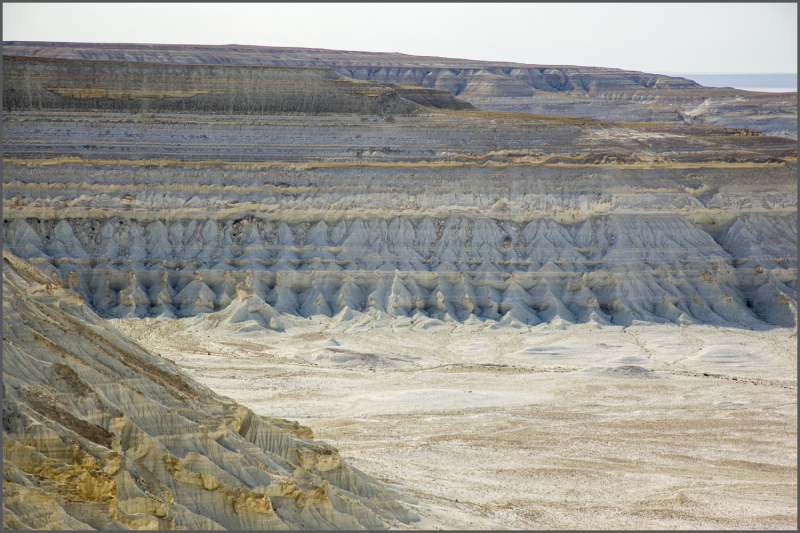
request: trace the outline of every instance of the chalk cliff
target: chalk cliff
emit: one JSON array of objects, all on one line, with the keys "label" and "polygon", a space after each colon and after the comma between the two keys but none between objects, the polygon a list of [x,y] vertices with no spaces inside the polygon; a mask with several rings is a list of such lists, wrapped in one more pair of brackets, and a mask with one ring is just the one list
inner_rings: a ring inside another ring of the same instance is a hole
[{"label": "chalk cliff", "polygon": [[[103,316],[192,316],[224,312],[225,319],[281,328],[281,313],[303,316],[358,312],[426,321],[471,319],[527,327],[546,321],[616,323],[657,322],[796,326],[796,142],[745,129],[648,124],[624,126],[590,119],[487,111],[460,105],[447,93],[350,79],[324,68],[185,65],[15,57],[4,59],[4,246],[66,284]],[[415,91],[437,98],[406,98]],[[129,77],[147,78],[133,85]]]},{"label": "chalk cliff", "polygon": [[[5,43],[3,64],[4,426],[4,527],[14,529],[400,529],[417,520],[408,499],[351,466],[333,448],[296,423],[259,416],[193,381],[173,364],[118,332],[105,318],[178,317],[189,331],[220,329],[236,334],[290,329],[293,324],[387,325],[416,331],[464,323],[473,328],[541,331],[571,325],[707,324],[757,330],[797,327],[797,142],[768,134],[796,113],[796,98],[704,89],[687,80],[604,69],[514,65],[392,55],[292,49]],[[347,355],[329,349],[318,357],[346,361]]]}]

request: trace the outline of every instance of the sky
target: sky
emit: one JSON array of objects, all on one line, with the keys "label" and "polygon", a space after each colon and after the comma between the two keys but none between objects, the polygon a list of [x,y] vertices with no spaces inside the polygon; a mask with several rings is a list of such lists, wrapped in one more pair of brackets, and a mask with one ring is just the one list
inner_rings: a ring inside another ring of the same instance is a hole
[{"label": "sky", "polygon": [[797,73],[797,3],[618,3],[614,4],[542,3],[249,3],[245,4],[185,3],[83,3],[3,3],[3,40],[128,43],[193,44],[236,44],[387,52],[481,60],[545,64],[611,67],[655,73]]}]

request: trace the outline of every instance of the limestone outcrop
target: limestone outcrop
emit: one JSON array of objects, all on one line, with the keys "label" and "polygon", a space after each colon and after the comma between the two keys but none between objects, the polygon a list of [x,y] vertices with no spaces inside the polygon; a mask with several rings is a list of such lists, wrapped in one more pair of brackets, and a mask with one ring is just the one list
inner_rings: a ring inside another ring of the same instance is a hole
[{"label": "limestone outcrop", "polygon": [[[613,214],[588,217],[580,223],[565,224],[544,218],[525,222],[454,215],[444,219],[398,217],[343,220],[329,229],[304,223],[275,222],[265,219],[207,221],[203,225],[164,221],[62,219],[60,225],[92,225],[80,246],[95,253],[102,223],[118,227],[112,238],[121,252],[96,258],[97,266],[77,264],[73,257],[48,255],[42,243],[54,239],[46,222],[18,219],[7,225],[5,245],[74,287],[97,312],[109,316],[190,316],[217,312],[227,322],[255,321],[263,327],[280,330],[279,313],[332,316],[344,309],[401,316],[419,315],[461,321],[475,315],[489,322],[508,318],[532,325],[558,318],[570,322],[595,320],[629,324],[634,320],[751,325],[761,321],[793,327],[796,302],[796,217],[743,214],[727,224],[717,243],[708,233],[675,214],[644,216]],[[141,233],[144,255],[131,260],[124,234]],[[153,227],[162,225],[178,236],[166,251],[158,246]],[[204,231],[214,237],[203,242],[203,249],[217,251],[204,258],[192,251],[192,240]],[[257,245],[262,251],[258,257],[246,257],[243,250]],[[772,305],[760,305],[767,290],[774,297]],[[294,243],[282,243],[278,229],[283,229]]]},{"label": "limestone outcrop", "polygon": [[394,54],[311,49],[244,46],[211,46],[19,42],[4,42],[5,56],[195,64],[326,67],[350,78],[382,83],[408,83],[446,91],[480,108],[554,115],[579,116],[614,122],[650,122],[746,128],[797,139],[797,94],[756,93],[728,88],[707,88],[684,78],[610,68],[552,65],[535,65],[496,61],[479,61]]},{"label": "limestone outcrop", "polygon": [[[403,502],[414,502],[347,464],[332,446],[314,439],[310,429],[285,420],[264,418],[193,381],[169,361],[141,347],[91,311],[77,293],[5,250],[3,256],[3,529],[386,529],[419,520]],[[234,312],[259,313],[251,295]],[[145,296],[124,289],[119,293],[136,302]],[[129,275],[129,284],[136,284],[136,275]]]}]

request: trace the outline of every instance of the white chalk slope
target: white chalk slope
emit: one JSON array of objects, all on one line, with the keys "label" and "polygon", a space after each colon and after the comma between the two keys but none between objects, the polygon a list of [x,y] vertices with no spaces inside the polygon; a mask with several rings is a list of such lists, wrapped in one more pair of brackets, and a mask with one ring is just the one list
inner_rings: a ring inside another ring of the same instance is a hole
[{"label": "white chalk slope", "polygon": [[365,313],[374,319],[410,317],[419,322],[476,320],[487,324],[532,326],[542,322],[631,324],[635,322],[753,326],[765,323],[788,327],[797,325],[797,244],[796,217],[752,213],[735,218],[716,239],[678,215],[613,215],[592,217],[576,224],[561,224],[545,218],[522,223],[499,219],[452,216],[445,219],[399,217],[344,220],[334,223],[294,223],[258,219],[179,222],[93,221],[99,229],[94,239],[75,233],[69,220],[51,221],[15,220],[4,226],[6,247],[73,289],[98,313],[117,317],[214,315],[214,324],[251,323],[248,327],[281,328],[279,314],[352,320],[356,313]]}]

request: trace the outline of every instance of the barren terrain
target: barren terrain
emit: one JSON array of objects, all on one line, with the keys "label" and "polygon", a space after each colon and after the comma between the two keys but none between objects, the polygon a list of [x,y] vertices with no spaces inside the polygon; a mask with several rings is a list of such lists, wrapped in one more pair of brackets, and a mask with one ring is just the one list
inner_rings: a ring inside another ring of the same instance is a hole
[{"label": "barren terrain", "polygon": [[414,508],[423,518],[410,528],[475,529],[527,528],[534,529],[792,529],[797,521],[796,333],[788,328],[743,329],[706,326],[649,325],[597,327],[589,324],[492,329],[475,325],[453,325],[422,332],[401,321],[373,327],[300,319],[283,333],[227,334],[190,325],[193,319],[114,319],[115,326],[176,363],[196,380],[262,414],[292,419],[314,428],[315,436],[336,446],[349,462],[420,502]]},{"label": "barren terrain", "polygon": [[707,88],[681,78],[603,68],[512,64],[304,49],[4,42],[3,74],[4,408],[4,526],[11,528],[305,529],[682,528],[795,528],[797,517],[797,183],[796,96]]},{"label": "barren terrain", "polygon": [[614,122],[643,122],[750,128],[772,135],[797,139],[797,93],[771,94],[727,88],[704,87],[684,78],[610,68],[578,66],[524,64],[499,61],[481,61],[390,53],[378,53],[315,49],[264,47],[232,45],[212,46],[29,42],[4,42],[4,55],[17,57],[58,58],[185,64],[196,64],[327,67],[349,78],[385,83],[418,84],[431,89],[444,90],[482,109],[587,117]]}]

